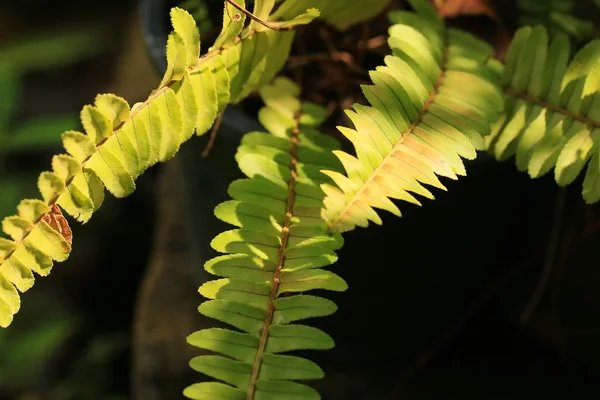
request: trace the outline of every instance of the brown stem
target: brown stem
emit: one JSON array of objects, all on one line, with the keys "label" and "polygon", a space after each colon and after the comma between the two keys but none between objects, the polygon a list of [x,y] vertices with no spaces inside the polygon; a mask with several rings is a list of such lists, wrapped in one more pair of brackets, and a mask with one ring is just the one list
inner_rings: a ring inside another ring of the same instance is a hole
[{"label": "brown stem", "polygon": [[565,108],[559,106],[543,100],[534,97],[526,93],[509,88],[505,88],[504,91],[505,94],[523,99],[533,104],[549,109],[558,113],[587,125],[590,125],[596,128],[600,128],[600,122],[596,121],[584,116],[573,113]]},{"label": "brown stem", "polygon": [[207,157],[209,154],[215,142],[218,131],[224,114],[224,109],[217,117],[211,131],[208,143],[202,153],[201,152],[202,157]]},{"label": "brown stem", "polygon": [[278,31],[283,29],[279,27],[271,24],[255,16],[254,14],[247,10],[243,7],[232,0],[226,0],[227,2],[240,11],[253,20],[266,27],[270,29]]}]

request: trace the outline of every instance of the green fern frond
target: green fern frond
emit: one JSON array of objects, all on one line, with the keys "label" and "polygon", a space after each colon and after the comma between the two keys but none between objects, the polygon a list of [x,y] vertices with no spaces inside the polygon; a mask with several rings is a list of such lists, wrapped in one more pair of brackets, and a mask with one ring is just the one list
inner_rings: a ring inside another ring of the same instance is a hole
[{"label": "green fern frond", "polygon": [[529,26],[544,25],[549,31],[552,36],[561,33],[569,35],[579,42],[591,36],[594,26],[592,22],[583,20],[572,15],[575,3],[574,0],[518,0],[516,4],[519,11],[519,25]]},{"label": "green fern frond", "polygon": [[561,186],[571,183],[588,163],[582,194],[586,202],[591,203],[600,200],[600,111],[600,40],[594,40],[586,45],[569,61],[569,42],[565,35],[557,35],[549,45],[548,34],[543,26],[522,28],[515,35],[508,52],[503,79],[504,91],[506,95],[506,108],[493,135],[489,137],[489,150],[499,159],[505,159],[516,154],[516,163],[519,170],[528,172],[532,178],[540,177],[554,168],[556,182]]},{"label": "green fern frond", "polygon": [[[0,239],[0,326],[7,327],[20,307],[20,298],[17,289],[23,292],[33,285],[33,270],[45,276],[52,265],[51,259],[61,261],[68,257],[71,245],[43,219],[52,215],[51,207],[58,205],[77,220],[86,223],[103,202],[105,188],[116,197],[124,197],[135,191],[135,179],[156,163],[167,161],[177,153],[181,144],[191,138],[195,131],[198,135],[204,134],[213,124],[219,112],[229,103],[236,103],[271,79],[284,64],[293,36],[293,31],[274,31],[256,32],[243,27],[244,15],[226,24],[217,40],[219,46],[200,58],[200,37],[194,19],[185,11],[176,7],[170,12],[174,29],[167,41],[167,69],[158,89],[144,102],[130,106],[124,99],[112,94],[103,94],[96,97],[94,105],[86,105],[81,112],[81,121],[85,132],[69,131],[62,134],[63,144],[68,154],[56,155],[52,161],[52,171],[40,174],[38,185],[43,200],[25,200],[20,204],[19,215],[6,218],[2,229],[13,239]],[[289,26],[309,22],[316,14],[313,10],[298,21],[281,21]]]},{"label": "green fern frond", "polygon": [[471,159],[476,158],[476,150],[484,148],[483,136],[491,131],[490,125],[497,117],[503,106],[502,95],[498,86],[500,64],[490,58],[493,52],[491,47],[462,31],[447,28],[431,6],[423,0],[412,0],[416,12],[392,11],[390,18],[394,24],[389,30],[389,44],[394,54],[385,58],[385,65],[370,73],[374,85],[363,86],[363,92],[372,106],[355,105],[347,113],[356,129],[338,128],[355,146],[357,157],[338,151],[334,152],[344,165],[347,176],[335,171],[324,171],[338,186],[324,185],[325,195],[323,217],[332,232],[341,232],[367,226],[369,220],[379,225],[382,221],[372,207],[388,210],[400,217],[400,209],[389,199],[400,199],[416,204],[421,204],[409,191],[433,199],[433,194],[421,184],[445,189],[435,174],[457,180],[457,175],[466,175],[461,157]]},{"label": "green fern frond", "polygon": [[340,235],[329,235],[320,216],[324,194],[319,186],[331,180],[318,171],[324,168],[340,170],[341,166],[330,151],[339,147],[336,141],[317,132],[315,128],[325,117],[324,109],[315,105],[298,101],[299,88],[288,79],[278,78],[273,84],[262,89],[261,95],[266,105],[259,113],[260,120],[271,134],[255,132],[245,135],[236,155],[239,166],[248,179],[233,181],[228,190],[233,200],[218,205],[214,211],[218,218],[239,228],[219,234],[211,243],[214,249],[227,255],[216,257],[205,264],[206,271],[223,278],[207,282],[198,291],[210,300],[200,305],[199,312],[232,325],[241,331],[212,328],[194,333],[188,337],[189,344],[226,355],[207,355],[194,358],[190,361],[191,368],[226,383],[207,382],[195,384],[185,389],[184,395],[193,399],[319,399],[318,393],[309,387],[292,381],[321,378],[324,373],[315,363],[299,357],[279,353],[302,349],[327,349],[333,347],[333,340],[325,333],[315,328],[291,323],[307,318],[328,315],[336,311],[335,304],[323,298],[304,294],[307,290],[320,289],[343,291],[348,287],[339,276],[322,268],[336,261],[335,251],[344,244]]}]

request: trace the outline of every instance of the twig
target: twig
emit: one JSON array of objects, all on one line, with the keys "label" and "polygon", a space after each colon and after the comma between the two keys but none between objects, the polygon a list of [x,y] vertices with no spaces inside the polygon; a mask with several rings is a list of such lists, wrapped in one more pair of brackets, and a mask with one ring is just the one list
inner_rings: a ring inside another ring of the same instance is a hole
[{"label": "twig", "polygon": [[376,36],[367,40],[366,43],[366,49],[370,49],[371,50],[382,46],[386,43],[387,39],[385,36],[381,35],[380,36]]},{"label": "twig", "polygon": [[224,109],[217,117],[211,131],[208,143],[202,153],[201,152],[202,157],[207,157],[209,154],[214,144],[224,114]]},{"label": "twig", "polygon": [[557,198],[555,206],[552,227],[548,246],[546,252],[542,273],[537,286],[530,300],[524,309],[521,315],[521,319],[525,324],[529,320],[542,298],[548,284],[554,264],[556,252],[558,246],[566,196],[566,188],[559,188],[557,192]]},{"label": "twig", "polygon": [[281,28],[279,27],[271,24],[257,17],[252,13],[232,0],[226,0],[226,2],[230,4],[237,9],[253,20],[266,27],[270,29],[278,31],[283,29]]}]

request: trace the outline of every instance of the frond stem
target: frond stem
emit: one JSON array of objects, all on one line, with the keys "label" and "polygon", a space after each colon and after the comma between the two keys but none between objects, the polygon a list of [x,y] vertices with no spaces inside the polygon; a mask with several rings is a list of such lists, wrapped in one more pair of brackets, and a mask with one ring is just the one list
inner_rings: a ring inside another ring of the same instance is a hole
[{"label": "frond stem", "polygon": [[230,4],[248,17],[262,25],[270,29],[278,31],[283,29],[279,27],[271,24],[257,17],[252,13],[232,0],[226,0],[226,2]]},{"label": "frond stem", "polygon": [[261,335],[258,348],[253,366],[248,390],[246,400],[253,400],[257,382],[262,362],[262,358],[269,338],[269,327],[271,326],[275,309],[274,305],[280,285],[280,277],[285,259],[285,252],[289,239],[291,222],[293,215],[293,209],[295,201],[297,178],[298,180],[297,166],[299,143],[299,123],[300,111],[295,116],[295,126],[291,131],[291,146],[290,151],[291,160],[289,166],[291,174],[291,178],[288,183],[288,192],[284,225],[282,229],[281,242],[278,251],[278,257],[273,276],[273,283],[269,297],[267,309],[267,314],[263,325],[261,329]]}]

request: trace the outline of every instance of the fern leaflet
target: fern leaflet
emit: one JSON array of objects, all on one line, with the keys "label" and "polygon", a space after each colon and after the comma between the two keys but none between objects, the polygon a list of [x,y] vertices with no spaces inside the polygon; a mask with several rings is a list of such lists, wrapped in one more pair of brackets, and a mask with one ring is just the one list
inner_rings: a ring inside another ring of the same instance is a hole
[{"label": "fern leaflet", "polygon": [[319,171],[324,168],[341,170],[341,166],[331,151],[339,146],[333,139],[317,132],[315,128],[325,117],[324,109],[309,103],[301,104],[298,98],[299,88],[292,82],[282,77],[260,91],[266,105],[259,114],[261,122],[269,129],[270,134],[257,132],[246,134],[236,155],[240,168],[249,179],[234,181],[228,190],[234,200],[224,202],[215,209],[216,217],[240,228],[219,234],[211,244],[214,249],[227,255],[216,257],[205,264],[205,270],[222,278],[205,283],[198,291],[210,300],[199,306],[200,313],[233,325],[241,331],[214,328],[202,330],[189,336],[187,341],[192,345],[224,354],[199,356],[190,361],[191,368],[228,384],[207,381],[186,388],[183,394],[192,399],[319,399],[318,393],[309,387],[292,381],[321,378],[324,373],[315,363],[299,357],[279,353],[301,349],[327,349],[333,347],[333,340],[317,328],[291,323],[302,319],[332,314],[336,309],[335,304],[323,298],[305,294],[285,295],[315,289],[342,291],[348,287],[339,276],[322,268],[334,262],[337,258],[334,251],[343,245],[341,235],[328,235],[320,214],[324,194],[319,186],[325,182],[334,183]]}]

